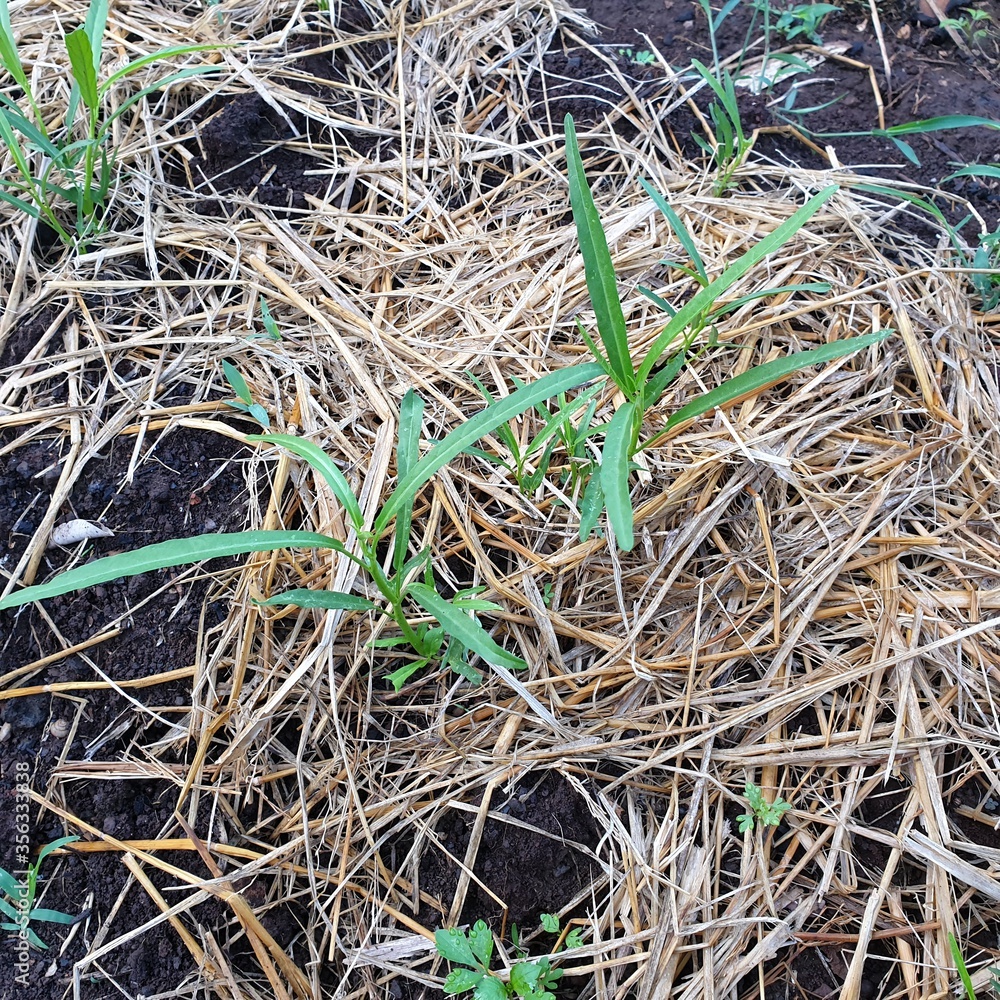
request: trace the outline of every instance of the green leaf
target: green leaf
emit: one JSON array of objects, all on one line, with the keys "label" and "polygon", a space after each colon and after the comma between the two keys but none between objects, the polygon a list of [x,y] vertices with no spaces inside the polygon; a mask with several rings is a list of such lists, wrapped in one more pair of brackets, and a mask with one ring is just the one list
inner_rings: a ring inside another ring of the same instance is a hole
[{"label": "green leaf", "polygon": [[565,947],[568,949],[575,949],[583,946],[583,929],[578,927],[570,931],[565,940]]},{"label": "green leaf", "polygon": [[485,435],[544,400],[596,378],[604,372],[597,363],[587,363],[552,372],[500,399],[454,429],[419,461],[397,487],[378,515],[374,528],[375,535],[380,536],[403,506],[412,502],[417,492],[437,471]]},{"label": "green leaf", "polygon": [[494,944],[492,932],[484,921],[478,920],[469,932],[468,939],[473,953],[483,968],[489,969],[492,956]]},{"label": "green leaf", "polygon": [[977,1000],[975,990],[960,948],[953,934],[949,932],[948,935],[949,946],[954,960],[968,1000]]},{"label": "green leaf", "polygon": [[344,508],[357,533],[364,530],[364,519],[359,505],[345,477],[331,457],[315,444],[301,437],[287,434],[274,434],[272,435],[249,435],[246,440],[253,442],[261,442],[282,447],[305,460],[316,471],[320,473]]},{"label": "green leaf", "polygon": [[809,366],[835,360],[882,341],[894,331],[883,330],[876,333],[834,342],[812,350],[797,353],[762,364],[728,380],[718,387],[700,395],[687,404],[671,414],[661,432],[640,446],[640,450],[653,446],[663,435],[679,425],[710,410],[775,383],[795,372]]},{"label": "green leaf", "polygon": [[99,108],[96,64],[90,41],[84,28],[78,28],[65,37],[65,43],[69,58],[73,75],[85,105],[93,116]]},{"label": "green leaf", "polygon": [[542,913],[540,917],[540,922],[544,931],[551,934],[558,934],[560,927],[560,920],[558,915],[550,913]]},{"label": "green leaf", "polygon": [[[423,400],[410,388],[401,400],[397,447],[396,451],[397,467],[397,481],[402,481],[419,461],[419,443],[424,405]],[[411,497],[411,503],[401,507],[396,518],[393,563],[397,574],[401,571],[406,561],[410,537],[412,518],[412,501]]]},{"label": "green leaf", "polygon": [[958,114],[941,116],[928,119],[919,120],[892,126],[884,130],[880,129],[873,129],[872,134],[881,137],[892,137],[908,134],[919,134],[936,131],[975,127],[984,127],[1000,131],[1000,122],[982,117]]},{"label": "green leaf", "polygon": [[[102,93],[107,92],[116,82],[146,66],[166,60],[178,55],[184,55],[204,51],[215,51],[236,46],[227,44],[210,44],[187,45],[164,48],[136,59],[108,76],[101,86]],[[203,71],[218,71],[218,66],[209,67],[188,67],[176,72],[184,72],[192,70]]]},{"label": "green leaf", "polygon": [[4,869],[0,868],[0,890],[13,898],[17,898],[17,894],[21,892],[22,883],[12,875]]},{"label": "green leaf", "polygon": [[55,851],[61,849],[69,844],[77,842],[81,839],[79,836],[71,835],[56,840],[46,845],[41,848],[34,863],[36,870],[39,868],[43,860]]},{"label": "green leaf", "polygon": [[754,815],[750,813],[739,814],[737,818],[739,823],[738,829],[740,834],[744,834],[754,828]]},{"label": "green leaf", "polygon": [[0,61],[26,95],[31,95],[31,87],[18,55],[16,41],[11,25],[7,0],[0,0]]},{"label": "green leaf", "polygon": [[640,179],[640,183],[665,217],[670,227],[695,267],[699,282],[702,286],[709,284],[708,275],[694,241],[687,229],[662,194],[654,188],[644,179]]},{"label": "green leaf", "polygon": [[277,531],[251,531],[203,535],[157,543],[140,549],[103,558],[60,574],[47,583],[33,586],[15,592],[0,600],[0,611],[33,601],[37,601],[105,583],[115,579],[129,577],[156,570],[197,563],[215,558],[287,548],[335,548],[342,545],[338,540],[314,532],[281,530]]},{"label": "green leaf", "polygon": [[526,997],[533,993],[542,971],[536,964],[528,962],[519,962],[512,967],[510,975],[510,985],[519,996]]},{"label": "green leaf", "polygon": [[837,185],[831,185],[813,197],[787,220],[743,255],[708,286],[702,289],[680,309],[658,336],[638,370],[637,377],[640,384],[645,382],[666,347],[679,331],[685,330],[699,315],[706,313],[720,295],[739,280],[762,260],[780,248],[816,213],[837,190]]},{"label": "green leaf", "polygon": [[222,363],[223,372],[226,379],[236,396],[242,401],[249,406],[253,403],[252,394],[244,378],[233,363],[223,358]]},{"label": "green leaf", "polygon": [[600,469],[601,485],[604,495],[609,520],[620,548],[628,552],[634,545],[633,526],[633,515],[629,486],[630,466],[638,411],[635,402],[622,405],[614,415],[607,431]]},{"label": "green leaf", "polygon": [[474,995],[475,1000],[506,1000],[509,994],[504,983],[493,975],[486,975],[479,983],[476,988]]},{"label": "green leaf", "polygon": [[942,183],[960,177],[970,176],[995,178],[1000,178],[1000,166],[995,165],[977,164],[969,164],[942,179]]},{"label": "green leaf", "polygon": [[475,988],[487,973],[470,969],[454,969],[446,978],[442,988],[444,993],[449,995],[456,994]]},{"label": "green leaf", "polygon": [[407,591],[421,607],[436,618],[447,634],[462,642],[467,648],[478,654],[487,662],[510,669],[523,669],[528,666],[524,660],[506,651],[493,640],[478,621],[455,607],[426,584],[414,583]]},{"label": "green leaf", "polygon": [[66,925],[76,923],[77,917],[63,912],[42,908],[34,908],[29,913],[29,919]]},{"label": "green leaf", "polygon": [[579,535],[580,541],[587,541],[596,526],[605,505],[605,498],[601,482],[601,473],[599,468],[592,473],[583,494],[580,506],[580,518]]},{"label": "green leaf", "polygon": [[259,606],[284,606],[289,605],[304,608],[313,608],[333,610],[380,611],[379,606],[364,598],[343,592],[304,588],[286,591],[273,596],[265,600],[254,600],[253,603]]},{"label": "green leaf", "polygon": [[598,329],[615,382],[628,399],[634,395],[636,384],[635,374],[630,355],[626,326],[617,287],[617,281],[605,234],[587,180],[578,144],[573,118],[568,113],[564,122],[571,206],[585,267],[586,282],[597,321]]},{"label": "green leaf", "polygon": [[435,932],[435,943],[438,953],[449,961],[474,968],[476,964],[475,957],[465,932],[458,928],[440,929]]}]

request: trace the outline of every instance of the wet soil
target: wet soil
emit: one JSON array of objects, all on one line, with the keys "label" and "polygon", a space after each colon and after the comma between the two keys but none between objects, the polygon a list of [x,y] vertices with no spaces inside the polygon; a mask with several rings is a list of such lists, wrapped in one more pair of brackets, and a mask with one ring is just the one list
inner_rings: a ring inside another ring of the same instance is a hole
[{"label": "wet soil", "polygon": [[[741,96],[744,121],[759,132],[757,151],[775,160],[825,168],[827,146],[841,164],[890,164],[864,168],[882,178],[934,184],[964,164],[1000,160],[1000,131],[972,128],[907,137],[920,166],[884,137],[829,135],[876,128],[881,100],[887,126],[936,115],[961,113],[1000,119],[996,41],[987,37],[968,59],[940,29],[920,24],[910,8],[895,2],[881,4],[884,59],[867,4],[850,3],[821,27],[824,43],[845,42],[846,59],[827,59],[788,109],[787,84],[772,94]],[[85,651],[24,672],[19,685],[94,680],[102,671],[126,681],[192,665],[199,627],[212,628],[227,612],[203,582],[171,582],[170,573],[157,573],[47,602],[45,617],[35,609],[0,614],[0,673],[19,670],[117,622],[120,632]],[[294,215],[314,198],[352,205],[361,194],[335,173],[318,174],[308,144],[331,144],[347,156],[396,157],[387,140],[357,129],[318,130],[303,116],[281,114],[258,94],[248,93],[211,108],[190,148],[195,159],[172,176],[207,214],[237,214],[246,205]],[[92,542],[84,557],[210,530],[236,530],[245,518],[244,479],[230,441],[196,431],[178,430],[160,437],[129,480],[133,441],[124,437],[104,456],[93,459],[59,516],[101,520],[116,536]],[[581,123],[600,121],[623,97],[620,74],[640,96],[662,86],[663,66],[636,64],[636,54],[654,46],[675,69],[695,58],[710,62],[711,48],[702,7],[687,0],[594,0],[582,5],[604,29],[589,41],[603,59],[568,33],[557,39],[545,60],[550,111],[556,127],[567,110]],[[586,855],[566,842],[595,843],[594,823],[569,785],[554,775],[518,790],[498,808],[514,822],[489,819],[475,873],[508,907],[507,918],[528,926],[545,910],[560,908],[590,876]],[[149,739],[149,718],[119,693],[89,690],[66,694],[41,693],[0,702],[0,864],[13,868],[16,766],[27,763],[31,788],[43,791],[60,762],[120,760],[141,728]],[[36,1000],[64,996],[72,964],[88,952],[98,928],[108,926],[108,939],[157,917],[159,910],[128,878],[118,855],[68,855],[48,866],[42,905],[85,917],[77,927],[41,926],[51,951],[33,954],[29,981]],[[0,558],[8,570],[16,564],[48,503],[64,455],[57,441],[35,440],[4,452],[14,437],[0,437]],[[67,810],[121,839],[153,837],[173,829],[174,786],[165,780],[65,782]],[[192,958],[168,924],[159,924],[111,956],[111,964],[81,986],[85,1000],[171,991],[196,969]],[[453,810],[440,820],[437,845],[427,849],[421,867],[422,887],[449,909],[458,875],[451,856],[462,858],[470,840],[470,814]],[[804,947],[793,962],[795,981],[774,984],[767,995],[819,999],[837,994],[844,964]],[[955,178],[942,186],[969,199],[992,230],[1000,217],[1000,181]],[[190,682],[180,680],[130,692],[168,721],[190,703]],[[0,371],[33,350],[53,317],[40,315],[8,339]],[[717,45],[724,56],[738,51],[751,23],[751,9],[744,3],[718,27]],[[666,122],[686,156],[705,155],[691,137],[701,129],[692,108],[681,104]],[[982,794],[967,786],[951,805],[959,828],[990,840],[970,814],[981,808]],[[303,68],[317,80],[343,81],[351,72],[342,55],[310,55]],[[57,818],[33,812],[29,835],[34,848],[67,833]],[[462,915],[503,920],[496,903],[474,883]],[[874,951],[863,993],[887,995],[887,961]],[[858,861],[876,877],[884,861],[876,841],[857,840]],[[272,931],[282,944],[296,926],[288,908],[271,912]],[[193,912],[207,928],[220,928],[226,915],[209,902]],[[63,566],[72,554],[52,549],[42,563],[40,578]],[[345,4],[360,33],[371,27],[363,4]],[[0,975],[0,1000],[25,995],[11,978]],[[891,830],[893,817],[871,814],[858,820]],[[312,81],[310,94],[335,103],[336,92]],[[830,107],[802,116],[797,111],[837,99]],[[239,968],[253,975],[253,959],[241,955]],[[0,967],[13,954],[4,940]],[[438,909],[420,915],[433,926]]]}]

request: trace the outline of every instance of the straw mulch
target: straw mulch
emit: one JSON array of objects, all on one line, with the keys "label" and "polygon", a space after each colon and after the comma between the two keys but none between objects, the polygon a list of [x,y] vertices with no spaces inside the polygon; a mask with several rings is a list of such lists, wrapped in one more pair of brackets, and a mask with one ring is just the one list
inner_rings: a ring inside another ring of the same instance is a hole
[{"label": "straw mulch", "polygon": [[[665,322],[637,285],[683,302],[692,283],[663,260],[683,260],[683,250],[637,184],[645,176],[668,195],[714,275],[831,180],[843,187],[805,229],[731,292],[826,281],[830,291],[773,296],[742,307],[718,323],[718,344],[682,375],[647,421],[650,432],[692,394],[768,358],[888,327],[896,333],[877,348],[787,381],[686,426],[645,454],[634,487],[638,544],[630,554],[577,537],[577,505],[554,471],[531,497],[479,456],[457,459],[420,494],[414,544],[431,546],[444,588],[479,585],[505,609],[484,621],[531,665],[518,677],[489,671],[479,689],[446,672],[427,670],[396,696],[381,677],[398,662],[366,646],[385,627],[364,615],[256,608],[250,598],[295,585],[368,591],[351,564],[333,553],[288,552],[251,559],[216,583],[232,607],[226,625],[202,636],[188,712],[167,737],[138,737],[127,760],[64,761],[39,799],[100,849],[122,852],[122,893],[150,893],[190,950],[195,977],[176,996],[411,997],[443,980],[431,929],[457,921],[470,892],[496,893],[482,878],[486,830],[513,823],[510,800],[554,771],[579,799],[598,833],[574,849],[590,861],[588,879],[557,905],[584,930],[585,947],[566,958],[578,996],[651,999],[777,995],[820,955],[847,997],[945,997],[952,977],[947,935],[954,932],[976,969],[988,961],[1000,912],[1000,851],[990,848],[998,771],[998,372],[990,318],[977,314],[947,251],[896,231],[897,209],[852,189],[853,178],[752,161],[725,197],[711,197],[711,173],[678,157],[665,113],[679,98],[666,82],[639,107],[627,99],[581,139],[618,270],[637,358]],[[70,459],[32,545],[4,583],[33,577],[60,504],[87,461],[121,434],[134,436],[136,462],[156,437],[187,425],[238,437],[219,360],[234,357],[279,430],[293,430],[324,446],[356,486],[370,519],[393,486],[395,419],[402,394],[412,386],[426,399],[425,438],[436,439],[483,405],[467,370],[496,392],[586,358],[573,317],[593,326],[568,200],[560,131],[538,81],[540,56],[559,27],[585,29],[565,2],[365,4],[373,29],[309,35],[302,6],[225,2],[201,15],[121,2],[112,10],[113,51],[123,55],[193,39],[247,42],[219,54],[220,75],[189,80],[120,125],[122,177],[111,213],[135,228],[110,232],[84,257],[33,258],[27,222],[4,209],[5,335],[46,305],[76,317],[66,350],[0,371],[0,424],[8,451],[40,435],[67,435]],[[253,89],[311,123],[300,144],[331,177],[329,194],[292,213],[272,213],[246,194],[231,221],[204,216],[167,168],[215,98]],[[337,502],[300,462],[259,447],[247,453],[248,527],[302,526],[347,537]],[[71,784],[110,776],[171,780],[179,817],[156,840],[129,845],[73,817]],[[453,894],[440,899],[421,882],[421,863],[459,814],[470,831]],[[333,102],[287,84],[301,46],[336,54],[347,75]],[[793,804],[780,828],[743,837],[734,830],[747,780]],[[98,931],[76,984],[146,933],[97,913]],[[55,63],[54,9],[37,3],[24,42]],[[293,904],[301,930],[282,948],[261,920]],[[282,340],[247,339],[263,293],[282,329]],[[384,143],[379,159],[329,140],[345,124]],[[231,918],[209,933],[190,912],[210,895],[224,901]],[[5,698],[46,679],[44,668],[26,678],[6,663]],[[232,940],[257,955],[252,967],[234,968],[225,956]],[[186,383],[191,403],[159,408],[160,392]],[[140,688],[128,692],[137,718],[155,714]],[[530,413],[514,425],[524,442],[542,426]],[[187,868],[162,861],[163,850],[187,850]],[[616,399],[605,392],[597,419],[609,419]],[[168,751],[189,762],[184,770],[159,763]],[[251,806],[252,830],[235,822]]]}]

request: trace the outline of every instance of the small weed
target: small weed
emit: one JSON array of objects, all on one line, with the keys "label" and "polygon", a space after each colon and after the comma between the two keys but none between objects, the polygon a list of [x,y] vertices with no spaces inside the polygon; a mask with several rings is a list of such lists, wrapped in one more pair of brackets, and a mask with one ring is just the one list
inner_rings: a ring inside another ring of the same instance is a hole
[{"label": "small weed", "polygon": [[26,870],[24,882],[20,881],[4,869],[0,868],[0,912],[13,921],[0,923],[0,929],[23,934],[32,946],[46,950],[47,946],[28,925],[32,922],[49,922],[67,925],[75,922],[78,918],[61,912],[34,906],[38,886],[40,868],[46,857],[53,852],[80,839],[77,835],[59,839],[43,847],[35,860]]},{"label": "small weed", "polygon": [[957,18],[947,17],[940,19],[941,28],[950,28],[961,33],[969,45],[980,43],[990,37],[993,18],[987,11],[977,8],[969,8],[966,13]]},{"label": "small weed", "polygon": [[811,3],[800,5],[782,12],[775,23],[775,29],[783,35],[786,40],[790,42],[803,36],[816,46],[824,44],[818,31],[821,22],[830,14],[840,11],[840,7],[827,3]]},{"label": "small weed", "polygon": [[[0,198],[33,218],[44,220],[67,246],[81,245],[100,228],[107,199],[113,180],[114,152],[110,147],[111,127],[116,120],[144,97],[181,79],[218,70],[216,66],[189,67],[171,74],[117,103],[114,112],[105,114],[113,89],[122,79],[150,65],[175,56],[216,49],[219,45],[187,45],[167,48],[136,59],[99,80],[109,0],[92,0],[83,25],[63,37],[73,79],[67,105],[58,116],[64,127],[51,134],[35,98],[28,73],[21,62],[10,19],[8,0],[0,0],[0,61],[22,93],[21,104],[0,93],[0,139],[7,148],[20,177],[2,182]],[[67,202],[76,210],[72,230],[65,226],[56,208],[60,202]],[[31,162],[40,154],[44,165],[39,171]]]},{"label": "small weed", "polygon": [[230,361],[223,359],[222,364],[224,375],[237,398],[236,400],[227,400],[226,405],[245,413],[257,421],[265,431],[270,429],[269,417],[265,408],[260,404],[254,401],[249,387],[242,375]]},{"label": "small weed", "polygon": [[273,341],[279,341],[283,338],[279,327],[271,312],[266,300],[261,295],[260,300],[260,307],[262,320],[266,333],[267,337]]},{"label": "small weed", "polygon": [[738,815],[739,831],[742,834],[754,829],[755,822],[759,822],[763,826],[778,827],[784,814],[792,807],[780,797],[772,803],[766,802],[762,790],[752,782],[748,781],[745,786],[744,793],[751,811]]},{"label": "small weed", "polygon": [[618,54],[634,65],[644,66],[657,64],[657,56],[652,52],[648,50],[634,50],[628,47],[618,49]]},{"label": "small weed", "polygon": [[[948,932],[949,947],[965,992],[966,1000],[977,1000],[977,995],[960,947],[953,934]],[[990,975],[990,985],[994,992],[1000,993],[1000,967],[991,967],[989,971]]]},{"label": "small weed", "polygon": [[[457,929],[435,931],[435,941],[438,953],[452,963],[463,967],[451,970],[442,988],[446,994],[459,994],[473,989],[473,1000],[503,1000],[517,996],[525,1000],[556,1000],[553,991],[563,974],[562,970],[552,969],[549,955],[531,961],[521,947],[520,939],[516,926],[512,928],[511,938],[518,960],[511,968],[508,982],[501,978],[498,973],[490,969],[494,946],[493,935],[484,921],[480,920],[467,932]],[[541,920],[542,927],[546,932],[556,934],[560,932],[559,918],[553,914],[542,914]],[[568,933],[565,944],[567,948],[578,947],[582,942],[580,929]]]}]

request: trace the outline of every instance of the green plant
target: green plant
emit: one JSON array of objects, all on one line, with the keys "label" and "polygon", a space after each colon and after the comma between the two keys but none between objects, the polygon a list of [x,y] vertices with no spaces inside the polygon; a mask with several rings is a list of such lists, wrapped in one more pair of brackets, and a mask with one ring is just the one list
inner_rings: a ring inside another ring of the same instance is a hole
[{"label": "green plant", "polygon": [[989,37],[991,33],[992,18],[988,11],[979,8],[969,8],[963,16],[955,18],[947,17],[940,19],[941,28],[950,28],[961,33],[970,45],[983,41]]},{"label": "green plant", "polygon": [[236,400],[227,400],[226,405],[245,413],[251,417],[267,431],[270,427],[269,417],[265,408],[260,404],[254,401],[249,387],[242,375],[230,361],[223,359],[222,364],[224,375],[237,398]]},{"label": "green plant", "polygon": [[[456,994],[473,990],[474,1000],[504,1000],[515,996],[527,1000],[556,1000],[553,991],[563,974],[562,970],[552,968],[549,955],[530,960],[522,949],[516,927],[512,928],[512,941],[519,960],[511,967],[508,982],[490,969],[494,946],[493,935],[484,921],[480,920],[466,933],[458,928],[435,931],[435,942],[438,953],[452,963],[463,967],[451,970],[442,988],[446,994]],[[541,918],[543,929],[550,933],[559,933],[559,921],[557,915],[543,914]],[[574,947],[580,944],[579,934],[574,931],[567,938],[566,947]]]},{"label": "green plant", "polygon": [[[216,558],[295,547],[332,549],[360,567],[383,599],[381,603],[353,594],[334,591],[294,589],[257,602],[263,606],[289,605],[306,608],[373,612],[388,616],[399,629],[399,636],[376,641],[379,647],[409,646],[416,658],[387,676],[397,689],[416,671],[433,662],[445,663],[470,680],[480,676],[466,661],[470,650],[498,668],[520,669],[525,661],[496,644],[477,619],[477,612],[498,610],[497,606],[466,590],[445,599],[435,584],[428,548],[410,555],[412,511],[419,490],[437,471],[484,436],[545,399],[577,387],[601,374],[601,366],[589,363],[551,373],[493,403],[449,433],[421,458],[418,452],[424,402],[410,389],[401,401],[397,446],[397,485],[369,527],[349,483],[332,458],[312,442],[289,434],[250,435],[248,441],[286,449],[306,461],[341,503],[358,547],[355,553],[342,540],[314,532],[293,530],[253,531],[205,535],[153,544],[135,551],[109,556],[57,575],[52,581],[15,592],[0,600],[0,610],[102,584],[115,579]],[[380,541],[392,533],[392,558],[385,567],[379,551]],[[431,620],[412,625],[407,614],[415,607]]]},{"label": "green plant", "polygon": [[655,54],[648,50],[634,50],[630,47],[618,48],[618,53],[634,65],[654,65],[658,62]]},{"label": "green plant", "polygon": [[279,341],[283,338],[279,327],[271,312],[266,300],[261,295],[260,300],[260,305],[262,320],[268,338],[274,341]]},{"label": "green plant", "polygon": [[[832,361],[883,340],[888,331],[843,340],[761,364],[692,399],[669,416],[657,433],[641,441],[644,415],[655,406],[685,364],[696,339],[721,294],[794,235],[836,191],[835,185],[822,190],[712,281],[694,253],[693,268],[701,288],[681,307],[674,312],[637,367],[632,362],[625,320],[607,240],[587,181],[571,115],[567,115],[565,125],[571,203],[585,268],[585,279],[595,313],[600,347],[578,320],[578,329],[591,354],[625,399],[607,425],[591,430],[605,434],[598,473],[590,477],[581,501],[580,538],[588,537],[605,508],[619,546],[627,550],[633,546],[633,515],[629,486],[634,454],[655,444],[680,425],[700,415],[774,383],[807,366]],[[667,219],[678,234],[684,229],[668,207]],[[657,205],[663,210],[665,199],[657,198]]]},{"label": "green plant", "polygon": [[693,133],[692,138],[714,159],[716,170],[716,179],[713,192],[717,197],[729,189],[734,172],[742,165],[753,146],[753,139],[746,137],[743,128],[733,78],[726,70],[719,77],[696,59],[691,63],[718,98],[709,105],[709,114],[714,126],[714,145]]},{"label": "green plant", "polygon": [[[821,22],[830,14],[840,11],[840,7],[827,3],[808,3],[782,11],[775,24],[775,28],[789,42],[804,35],[814,45],[823,45],[822,39],[818,32]],[[759,7],[768,0],[755,0],[755,6]]]},{"label": "green plant", "polygon": [[765,826],[777,827],[780,823],[783,816],[790,808],[790,804],[779,797],[772,803],[766,802],[762,790],[751,781],[747,781],[744,788],[745,795],[750,811],[739,815],[739,832],[743,834],[753,829],[756,821]]},{"label": "green plant", "polygon": [[28,925],[32,922],[49,922],[67,925],[75,922],[77,918],[59,911],[34,906],[38,886],[40,869],[45,858],[53,852],[80,839],[77,835],[59,839],[41,848],[34,862],[27,867],[24,882],[20,881],[4,869],[0,868],[0,912],[11,918],[11,922],[0,923],[0,929],[15,932],[23,932],[30,944],[40,949],[48,948]]},{"label": "green plant", "polygon": [[[100,80],[103,41],[110,0],[92,0],[84,24],[65,36],[64,42],[74,80],[58,131],[50,131],[40,109],[20,57],[10,19],[8,0],[0,0],[0,61],[21,91],[20,102],[0,92],[0,138],[10,154],[19,177],[0,181],[0,198],[33,218],[44,220],[67,246],[81,245],[99,228],[113,179],[114,151],[108,148],[113,122],[144,97],[172,83],[197,74],[217,71],[215,66],[188,67],[168,75],[122,101],[111,114],[104,114],[111,91],[120,81],[149,65],[175,56],[219,48],[215,45],[186,45],[167,48],[136,59]],[[62,200],[75,209],[72,231],[64,225],[57,207]],[[41,165],[32,165],[40,156]]]}]

